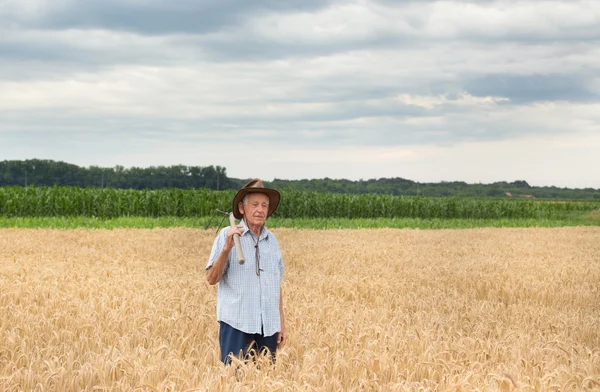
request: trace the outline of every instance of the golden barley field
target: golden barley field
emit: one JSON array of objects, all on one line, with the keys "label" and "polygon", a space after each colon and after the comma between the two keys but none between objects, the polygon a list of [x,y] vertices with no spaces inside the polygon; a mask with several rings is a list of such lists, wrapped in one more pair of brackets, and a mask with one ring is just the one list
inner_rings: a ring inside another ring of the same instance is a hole
[{"label": "golden barley field", "polygon": [[283,290],[290,343],[280,352],[274,367],[263,363],[224,368],[219,361],[216,286],[207,285],[203,271],[216,232],[197,229],[38,230],[0,229],[0,390],[9,391],[383,391],[543,391],[600,390],[600,227],[547,229],[391,230],[273,230],[281,242],[286,268]]}]

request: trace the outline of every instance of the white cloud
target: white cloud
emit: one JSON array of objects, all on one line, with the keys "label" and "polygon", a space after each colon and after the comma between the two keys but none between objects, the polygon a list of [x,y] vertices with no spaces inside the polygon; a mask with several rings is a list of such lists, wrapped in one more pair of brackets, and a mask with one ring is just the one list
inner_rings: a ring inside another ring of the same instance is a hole
[{"label": "white cloud", "polygon": [[160,164],[219,165],[227,167],[229,175],[238,178],[246,178],[256,176],[269,180],[276,178],[294,179],[309,178],[344,178],[352,180],[387,177],[400,177],[425,182],[452,181],[465,181],[470,183],[502,181],[527,180],[532,185],[570,187],[589,187],[598,188],[600,184],[592,169],[600,166],[600,157],[595,146],[600,145],[600,136],[596,133],[578,133],[570,136],[544,137],[528,137],[497,142],[466,142],[448,146],[430,146],[416,145],[380,147],[356,146],[339,148],[331,145],[312,148],[307,150],[290,145],[282,147],[274,146],[264,143],[241,144],[234,139],[222,143],[205,142],[201,144],[165,140],[148,144],[142,152],[129,148],[104,158],[96,156],[74,159],[75,163],[118,164],[147,166]]},{"label": "white cloud", "polygon": [[578,37],[595,37],[600,31],[600,3],[596,1],[506,1],[484,2],[449,1],[423,2],[404,2],[381,4],[371,1],[360,0],[352,2],[341,2],[316,12],[276,13],[264,16],[258,16],[250,22],[250,28],[263,37],[284,42],[304,41],[316,44],[327,44],[352,40],[363,40],[380,36],[386,36],[419,39],[425,38],[446,40],[457,39],[505,38],[540,39]]}]

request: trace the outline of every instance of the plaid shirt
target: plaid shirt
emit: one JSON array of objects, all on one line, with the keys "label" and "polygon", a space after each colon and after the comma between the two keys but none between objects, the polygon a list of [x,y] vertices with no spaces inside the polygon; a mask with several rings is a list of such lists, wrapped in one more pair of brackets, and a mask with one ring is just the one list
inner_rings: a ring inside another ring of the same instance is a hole
[{"label": "plaid shirt", "polygon": [[[241,266],[237,260],[235,246],[230,252],[223,275],[218,284],[217,311],[217,320],[224,322],[236,329],[249,334],[262,334],[270,337],[281,330],[279,304],[280,306],[280,286],[283,276],[284,267],[279,244],[276,238],[270,231],[263,227],[258,241],[260,276],[256,272],[256,237],[243,220],[239,223],[244,225],[240,239],[242,250],[245,257],[245,263]],[[221,252],[226,242],[226,236],[229,226],[220,231],[213,245],[206,269],[210,268]]]}]

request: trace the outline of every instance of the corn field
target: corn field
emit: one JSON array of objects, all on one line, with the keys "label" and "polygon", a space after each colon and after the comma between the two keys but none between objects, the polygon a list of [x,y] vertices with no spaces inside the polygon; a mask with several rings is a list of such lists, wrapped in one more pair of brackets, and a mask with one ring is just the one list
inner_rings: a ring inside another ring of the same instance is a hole
[{"label": "corn field", "polygon": [[394,229],[317,231],[313,230],[273,229],[281,244],[286,267],[283,285],[286,321],[290,339],[273,366],[263,362],[226,368],[219,362],[218,327],[216,320],[216,287],[206,284],[204,269],[215,232],[196,229],[43,230],[0,229],[0,391],[448,391],[539,391],[596,390],[600,389],[600,227],[547,229],[398,230]]},{"label": "corn field", "polygon": [[[289,191],[282,193],[282,202],[275,216],[282,218],[382,218],[499,219],[526,218],[556,218],[575,212],[584,212],[600,209],[600,201],[574,201],[564,202],[497,199],[408,197],[370,194],[356,195]],[[214,191],[203,189],[129,190],[110,188],[46,187],[0,187],[0,216],[13,217],[76,216],[106,218],[129,216],[158,217],[172,216],[181,217],[209,216],[217,209],[230,210],[234,191]]]}]

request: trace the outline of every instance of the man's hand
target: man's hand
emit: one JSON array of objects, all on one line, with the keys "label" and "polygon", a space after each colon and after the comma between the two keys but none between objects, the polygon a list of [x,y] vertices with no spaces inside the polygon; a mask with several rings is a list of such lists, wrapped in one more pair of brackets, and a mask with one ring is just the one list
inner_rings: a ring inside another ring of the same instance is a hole
[{"label": "man's hand", "polygon": [[245,227],[242,225],[236,225],[238,226],[233,226],[229,228],[226,238],[226,242],[224,246],[224,249],[228,254],[235,245],[233,238],[233,235],[237,234],[241,236],[242,235],[242,231],[241,230]]},{"label": "man's hand", "polygon": [[226,242],[222,250],[217,258],[213,264],[206,272],[206,276],[207,280],[210,285],[214,285],[220,281],[224,273],[230,251],[235,246],[233,238],[233,234],[243,234],[240,230],[244,225],[239,225],[230,227],[227,233]]},{"label": "man's hand", "polygon": [[283,327],[281,331],[278,333],[277,344],[277,349],[280,349],[284,347],[287,342],[288,338],[288,335],[285,327]]}]

